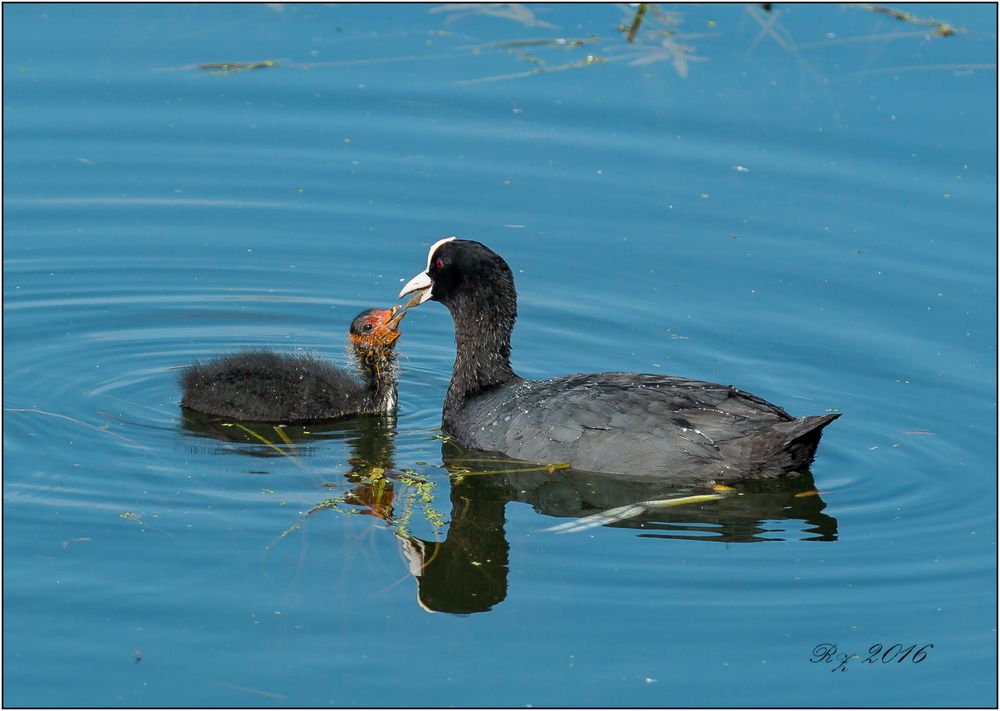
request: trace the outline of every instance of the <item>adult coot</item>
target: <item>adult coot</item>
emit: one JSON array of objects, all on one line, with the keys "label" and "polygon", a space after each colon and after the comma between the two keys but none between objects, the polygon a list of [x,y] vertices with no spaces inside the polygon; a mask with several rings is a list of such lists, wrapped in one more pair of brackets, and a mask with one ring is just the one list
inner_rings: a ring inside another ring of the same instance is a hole
[{"label": "adult coot", "polygon": [[437,242],[430,248],[426,270],[405,284],[399,298],[412,293],[411,303],[437,300],[450,310],[455,326],[456,354],[453,374],[443,408],[442,428],[462,447],[499,452],[518,459],[567,463],[578,470],[679,480],[725,480],[779,476],[808,469],[824,427],[840,415],[795,418],[776,405],[733,387],[669,376],[618,372],[571,375],[540,382],[517,377],[510,365],[510,341],[517,309],[513,275],[505,260],[483,244],[451,237]]},{"label": "adult coot", "polygon": [[406,308],[395,307],[390,310],[370,309],[359,314],[351,324],[349,338],[357,372],[351,372],[311,355],[295,355],[263,350],[252,350],[224,356],[207,363],[188,366],[181,375],[182,406],[208,414],[237,420],[285,423],[334,419],[352,415],[389,413],[395,410],[397,398],[397,368],[395,344],[400,335],[398,325]]}]

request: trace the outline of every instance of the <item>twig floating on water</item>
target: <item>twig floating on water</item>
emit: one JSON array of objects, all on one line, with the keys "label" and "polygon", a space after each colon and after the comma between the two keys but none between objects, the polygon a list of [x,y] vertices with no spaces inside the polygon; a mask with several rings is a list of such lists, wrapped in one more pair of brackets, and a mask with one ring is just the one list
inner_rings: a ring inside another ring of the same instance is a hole
[{"label": "twig floating on water", "polygon": [[633,43],[636,35],[641,25],[647,9],[647,3],[640,3],[630,28],[627,35],[627,40],[629,43]]},{"label": "twig floating on water", "polygon": [[916,25],[930,27],[934,29],[935,34],[944,37],[953,35],[964,30],[952,26],[944,22],[931,18],[920,18],[908,12],[897,10],[884,6],[863,4],[861,7],[866,10],[888,15],[894,19]]},{"label": "twig floating on water", "polygon": [[501,75],[496,75],[473,79],[454,81],[454,85],[471,85],[487,83],[497,81],[511,80],[587,67],[634,57],[635,53],[606,58],[591,54],[576,62],[537,68],[531,70]]},{"label": "twig floating on water", "polygon": [[[582,47],[587,43],[588,39],[574,39],[568,40],[564,38],[556,38],[554,39],[534,39],[518,40],[499,42],[488,45],[484,45],[474,46],[474,48],[488,48],[503,49],[548,46],[554,47],[575,48]],[[599,38],[591,34],[590,39],[591,42],[596,42]]]},{"label": "twig floating on water", "polygon": [[231,63],[212,63],[196,65],[195,69],[202,70],[217,71],[223,73],[239,72],[271,68],[279,65],[277,62],[272,60],[266,60],[259,62]]}]

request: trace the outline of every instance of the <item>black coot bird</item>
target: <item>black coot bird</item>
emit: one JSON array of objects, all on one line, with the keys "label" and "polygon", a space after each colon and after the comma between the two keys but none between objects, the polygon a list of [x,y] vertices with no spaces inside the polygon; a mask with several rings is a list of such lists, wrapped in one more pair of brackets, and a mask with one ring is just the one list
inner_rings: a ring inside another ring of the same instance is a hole
[{"label": "black coot bird", "polygon": [[411,303],[438,300],[450,310],[455,326],[456,354],[454,370],[443,408],[442,429],[461,447],[502,453],[514,458],[539,462],[568,463],[577,470],[682,481],[730,480],[776,476],[805,471],[813,458],[823,429],[839,414],[794,418],[778,406],[734,387],[670,376],[617,372],[573,375],[542,381],[526,380],[516,375],[510,366],[510,341],[517,308],[513,275],[505,260],[483,244],[452,237],[438,241],[430,249],[426,269],[404,285],[399,298],[412,293]]},{"label": "black coot bird", "polygon": [[276,422],[288,423],[327,420],[362,414],[386,414],[395,411],[397,399],[397,367],[395,344],[400,335],[398,325],[406,308],[395,307],[390,310],[370,309],[359,314],[351,324],[349,338],[357,373],[338,367],[315,356],[287,354],[264,350],[251,350],[221,357],[207,363],[189,366],[181,374],[182,406],[207,414],[245,421]]}]

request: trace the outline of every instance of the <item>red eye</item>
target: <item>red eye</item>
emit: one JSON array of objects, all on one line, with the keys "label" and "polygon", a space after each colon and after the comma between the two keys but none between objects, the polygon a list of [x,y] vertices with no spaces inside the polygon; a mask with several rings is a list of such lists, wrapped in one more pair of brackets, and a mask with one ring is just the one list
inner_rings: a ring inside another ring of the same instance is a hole
[{"label": "red eye", "polygon": [[443,269],[444,265],[443,259],[439,258],[438,258],[435,263],[435,267],[439,270]]}]

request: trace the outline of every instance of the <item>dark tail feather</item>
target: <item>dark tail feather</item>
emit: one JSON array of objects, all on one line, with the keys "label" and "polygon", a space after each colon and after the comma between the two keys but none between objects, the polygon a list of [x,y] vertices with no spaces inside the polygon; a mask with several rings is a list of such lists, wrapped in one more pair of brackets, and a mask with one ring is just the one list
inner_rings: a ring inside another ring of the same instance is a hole
[{"label": "dark tail feather", "polygon": [[788,437],[785,442],[786,448],[800,442],[804,443],[811,442],[815,445],[819,440],[824,427],[841,416],[841,413],[821,416],[811,416],[797,419],[791,422],[776,426],[775,429],[787,428]]},{"label": "dark tail feather", "polygon": [[824,428],[830,423],[840,417],[840,413],[828,415],[804,417],[777,424],[770,428],[772,432],[781,434],[780,447],[768,456],[765,466],[768,471],[763,475],[778,475],[806,471],[813,460]]}]

